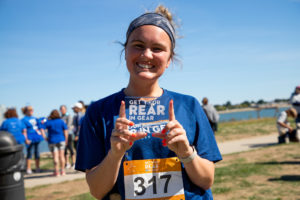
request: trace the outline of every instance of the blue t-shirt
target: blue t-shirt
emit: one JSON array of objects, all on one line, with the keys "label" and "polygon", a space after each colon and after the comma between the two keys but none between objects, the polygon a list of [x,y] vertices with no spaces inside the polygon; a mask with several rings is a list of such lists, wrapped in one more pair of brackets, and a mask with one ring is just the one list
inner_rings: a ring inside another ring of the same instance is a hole
[{"label": "blue t-shirt", "polygon": [[17,118],[7,118],[2,124],[0,130],[5,131],[7,131],[11,133],[15,138],[18,144],[24,144],[25,142],[25,137],[22,132],[25,128],[25,126],[23,122]]},{"label": "blue t-shirt", "polygon": [[66,124],[65,123],[62,119],[52,119],[54,120],[49,120],[44,123],[44,127],[48,130],[48,143],[50,144],[54,144],[59,143],[63,141],[65,141],[64,130],[66,130],[68,129]]},{"label": "blue t-shirt", "polygon": [[27,137],[29,141],[36,143],[34,142],[39,142],[43,140],[43,138],[41,134],[39,129],[41,128],[41,124],[39,123],[38,119],[32,116],[25,116],[22,120],[23,124],[24,123],[27,130]]},{"label": "blue t-shirt", "polygon": [[[135,142],[131,149],[127,151],[126,156],[122,159],[134,160],[176,157],[175,153],[162,145],[161,139],[150,136],[152,132],[160,131],[163,127],[162,123],[166,123],[169,115],[168,112],[169,102],[172,98],[174,102],[174,110],[176,118],[186,131],[187,136],[190,144],[195,146],[199,156],[208,160],[215,162],[222,160],[222,157],[217,146],[212,129],[202,108],[197,100],[193,97],[165,90],[162,96],[148,103],[136,100],[126,97],[123,90],[119,92],[93,103],[89,106],[82,124],[80,132],[76,164],[75,169],[83,171],[92,168],[100,163],[105,157],[110,149],[110,138],[116,119],[118,118],[120,105],[123,99],[126,103],[126,115],[129,120],[133,121],[137,126],[131,127],[137,131],[143,130],[148,133],[148,136]],[[182,164],[182,173],[185,195],[185,199],[193,199],[202,200],[213,199],[212,194],[210,189],[206,191],[193,184],[189,178]],[[118,178],[113,192],[117,192],[121,194],[123,200],[125,196],[124,185],[123,161],[119,171]],[[103,199],[109,199],[108,195]]]}]

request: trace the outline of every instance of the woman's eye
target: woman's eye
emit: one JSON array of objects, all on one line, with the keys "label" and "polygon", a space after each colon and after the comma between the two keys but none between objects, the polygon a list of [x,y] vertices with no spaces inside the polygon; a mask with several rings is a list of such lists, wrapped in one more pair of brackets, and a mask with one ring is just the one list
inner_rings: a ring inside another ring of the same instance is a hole
[{"label": "woman's eye", "polygon": [[141,44],[135,44],[134,47],[138,49],[143,49],[145,47]]},{"label": "woman's eye", "polygon": [[152,52],[158,52],[162,51],[162,48],[156,47],[155,46],[152,50],[154,51]]}]

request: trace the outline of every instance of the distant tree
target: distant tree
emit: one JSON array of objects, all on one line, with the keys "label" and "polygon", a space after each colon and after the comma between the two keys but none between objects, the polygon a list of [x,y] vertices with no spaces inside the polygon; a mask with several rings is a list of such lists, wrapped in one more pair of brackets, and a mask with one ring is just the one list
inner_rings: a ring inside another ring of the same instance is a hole
[{"label": "distant tree", "polygon": [[232,105],[230,101],[227,101],[224,106],[229,107],[233,106]]},{"label": "distant tree", "polygon": [[248,101],[245,101],[241,103],[241,106],[244,107],[248,107],[252,104]]},{"label": "distant tree", "polygon": [[257,101],[257,104],[265,104],[266,102],[262,99],[261,99]]}]

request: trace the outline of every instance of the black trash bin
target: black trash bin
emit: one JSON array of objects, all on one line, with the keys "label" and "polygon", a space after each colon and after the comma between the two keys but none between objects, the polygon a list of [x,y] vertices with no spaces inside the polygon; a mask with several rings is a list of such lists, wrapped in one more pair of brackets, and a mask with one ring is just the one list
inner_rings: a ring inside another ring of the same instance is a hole
[{"label": "black trash bin", "polygon": [[25,200],[24,182],[23,175],[25,167],[25,161],[23,153],[23,146],[17,143],[13,135],[8,132],[4,131],[0,131],[0,200]]}]

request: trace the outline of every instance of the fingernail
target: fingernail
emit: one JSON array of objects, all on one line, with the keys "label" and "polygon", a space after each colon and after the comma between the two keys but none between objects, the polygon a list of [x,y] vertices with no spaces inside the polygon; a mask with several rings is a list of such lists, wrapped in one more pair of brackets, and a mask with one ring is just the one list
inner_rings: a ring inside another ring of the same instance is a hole
[{"label": "fingernail", "polygon": [[132,137],[136,137],[136,133],[135,135],[133,132]]},{"label": "fingernail", "polygon": [[135,123],[131,122],[130,121],[129,126],[133,126],[134,124]]},{"label": "fingernail", "polygon": [[130,142],[129,145],[132,146],[133,144],[133,142]]},{"label": "fingernail", "polygon": [[164,129],[160,132],[163,134],[165,134],[167,132],[166,129]]}]

